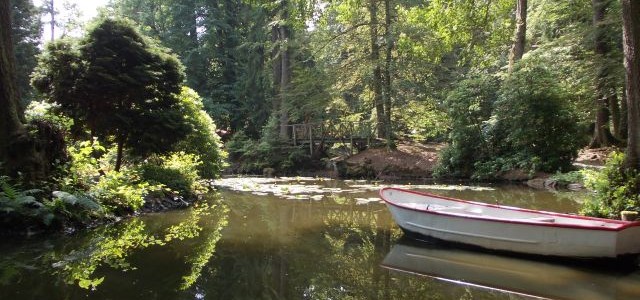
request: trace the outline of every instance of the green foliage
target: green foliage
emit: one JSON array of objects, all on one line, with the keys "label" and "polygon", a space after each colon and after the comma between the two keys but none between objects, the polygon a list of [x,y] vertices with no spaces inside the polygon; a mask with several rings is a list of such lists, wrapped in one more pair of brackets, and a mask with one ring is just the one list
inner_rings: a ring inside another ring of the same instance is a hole
[{"label": "green foliage", "polygon": [[311,161],[309,160],[308,149],[301,146],[295,147],[290,146],[287,142],[280,139],[274,125],[276,121],[273,117],[270,121],[263,129],[262,137],[258,140],[251,139],[243,133],[236,133],[226,145],[231,158],[237,160],[240,165],[238,171],[252,173],[261,174],[265,168],[273,168],[277,170],[286,172],[310,166]]},{"label": "green foliage", "polygon": [[446,103],[448,115],[451,120],[450,145],[441,153],[440,164],[436,171],[436,176],[461,177],[471,176],[478,179],[492,178],[508,170],[520,170],[531,173],[538,171],[550,172],[570,170],[572,161],[584,142],[581,137],[577,118],[570,104],[570,97],[558,83],[552,73],[543,67],[522,61],[513,73],[500,84],[495,78],[484,76],[463,81],[448,95]]},{"label": "green foliage", "polygon": [[568,185],[573,183],[584,184],[585,180],[585,173],[588,173],[588,171],[581,170],[579,171],[573,171],[565,173],[562,173],[558,172],[551,176],[550,179],[555,180],[559,186],[561,186],[565,187]]},{"label": "green foliage", "polygon": [[121,171],[110,171],[105,173],[94,185],[90,187],[89,194],[92,198],[96,199],[108,212],[119,214],[131,213],[142,207],[144,203],[144,196],[148,194],[150,190],[156,190],[160,187],[150,185],[149,183],[142,181],[138,173],[133,170],[125,169]]},{"label": "green foliage", "polygon": [[487,129],[491,151],[491,159],[481,163],[479,167],[482,171],[475,175],[482,177],[489,176],[497,172],[512,169],[520,169],[532,172],[536,171],[553,172],[571,169],[571,164],[583,142],[580,138],[580,132],[575,114],[569,107],[569,95],[557,84],[556,80],[545,67],[522,64],[503,82],[498,100],[494,105],[494,111]]},{"label": "green foliage", "polygon": [[216,127],[211,118],[203,109],[202,101],[196,92],[184,86],[180,95],[180,99],[187,122],[191,124],[193,131],[183,140],[178,143],[176,147],[178,151],[182,151],[198,156],[202,162],[196,166],[200,177],[208,179],[216,178],[222,171],[225,166],[226,153],[222,149],[222,144],[219,137],[216,132]]},{"label": "green foliage", "polygon": [[59,104],[55,103],[51,103],[43,101],[31,101],[27,107],[25,111],[25,116],[28,121],[40,120],[49,122],[68,134],[70,131],[74,123],[72,119],[66,116],[59,114],[54,111],[59,108]]},{"label": "green foliage", "polygon": [[614,152],[610,154],[604,169],[600,171],[591,171],[585,174],[585,183],[586,187],[594,191],[593,196],[584,203],[580,212],[585,215],[618,219],[621,211],[626,210],[640,211],[640,173],[636,170],[628,170],[624,168],[624,154],[619,152]]},{"label": "green foliage", "polygon": [[102,206],[85,194],[78,194],[76,195],[61,191],[54,191],[52,194],[53,198],[49,201],[44,201],[43,203],[61,224],[67,224],[71,222],[86,224],[92,220],[100,218],[104,212]]},{"label": "green foliage", "polygon": [[197,170],[202,163],[197,155],[181,152],[177,152],[166,156],[158,156],[150,159],[140,167],[140,173],[143,179],[152,184],[159,184],[167,187],[173,191],[177,192],[184,196],[191,196],[201,191],[205,188],[199,183],[200,177]]},{"label": "green foliage", "polygon": [[48,100],[59,103],[62,111],[74,119],[78,125],[85,126],[104,141],[115,142],[125,146],[132,155],[142,157],[155,153],[160,153],[172,150],[175,144],[191,132],[192,128],[186,121],[177,96],[184,80],[183,67],[175,56],[166,49],[158,46],[156,42],[141,35],[130,22],[119,19],[104,19],[96,21],[81,41],[67,40],[49,44],[40,58],[38,66],[33,78],[33,84]]},{"label": "green foliage", "polygon": [[38,63],[31,76],[31,83],[37,92],[49,103],[56,103],[55,105],[69,117],[72,118],[77,126],[85,124],[86,117],[82,108],[82,103],[74,89],[78,85],[85,67],[79,50],[78,41],[70,38],[63,38],[46,44],[44,50],[38,57]]},{"label": "green foliage", "polygon": [[395,110],[393,119],[396,120],[398,131],[407,135],[411,140],[418,141],[424,141],[441,139],[448,131],[450,119],[446,113],[432,101],[411,101],[404,106],[402,110]]},{"label": "green foliage", "polygon": [[469,177],[475,172],[474,163],[485,159],[489,151],[484,130],[485,123],[490,118],[493,105],[498,95],[499,82],[495,77],[487,76],[477,76],[460,82],[456,88],[449,93],[445,102],[447,113],[451,122],[451,130],[449,134],[450,145],[440,153],[439,164],[434,175],[441,177]]},{"label": "green foliage", "polygon": [[35,194],[41,193],[41,190],[21,190],[18,186],[11,184],[8,177],[4,176],[0,176],[0,221],[5,226],[18,227],[24,224],[32,224],[49,226],[55,217],[51,212],[44,204],[36,200]]},{"label": "green foliage", "polygon": [[[23,190],[16,185],[10,183],[8,177],[2,176],[0,179],[0,223],[4,223],[3,227],[15,228],[18,230],[23,230],[29,227],[35,227],[35,229],[40,229],[48,227],[59,227],[65,224],[83,224],[102,215],[102,207],[97,203],[85,195],[73,195],[69,193],[59,191],[55,191],[48,195],[46,191],[35,189],[27,190]],[[47,197],[51,197],[50,201]]]},{"label": "green foliage", "polygon": [[68,168],[68,175],[59,180],[65,191],[86,190],[96,182],[103,171],[103,165],[98,158],[106,152],[106,148],[99,143],[96,139],[89,141],[84,141],[78,142],[68,147],[67,150],[71,159]]}]

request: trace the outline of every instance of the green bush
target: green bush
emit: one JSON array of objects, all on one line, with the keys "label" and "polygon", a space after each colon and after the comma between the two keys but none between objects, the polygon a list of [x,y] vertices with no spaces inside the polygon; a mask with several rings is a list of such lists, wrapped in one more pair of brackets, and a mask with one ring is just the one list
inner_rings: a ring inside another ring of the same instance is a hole
[{"label": "green bush", "polygon": [[63,131],[68,134],[71,130],[74,123],[73,119],[70,118],[61,114],[55,113],[56,110],[59,109],[60,105],[55,103],[51,103],[44,101],[31,101],[25,110],[25,118],[29,121],[41,120],[54,124]]},{"label": "green bush", "polygon": [[551,172],[570,170],[573,159],[584,142],[574,110],[570,105],[569,96],[559,84],[550,71],[535,64],[521,62],[514,71],[501,83],[493,77],[481,76],[462,81],[457,88],[450,92],[445,102],[451,123],[450,144],[441,154],[439,164],[434,175],[442,177],[471,177],[477,179],[488,179],[510,170],[520,170],[531,173],[538,171]]},{"label": "green bush", "polygon": [[435,171],[435,175],[439,177],[469,177],[475,172],[474,163],[483,160],[488,153],[486,138],[483,132],[484,123],[490,118],[493,104],[497,97],[499,82],[495,77],[481,75],[460,82],[457,87],[448,94],[445,103],[448,116],[451,121],[451,130],[449,134],[450,145],[441,152],[438,166]]},{"label": "green bush", "polygon": [[584,184],[585,180],[585,175],[589,172],[585,170],[580,170],[578,171],[573,171],[565,173],[562,173],[558,172],[550,177],[551,179],[556,181],[559,186],[566,186],[573,183]]},{"label": "green bush", "polygon": [[222,144],[219,137],[216,132],[216,127],[212,119],[203,109],[202,100],[196,92],[184,86],[179,96],[187,121],[193,126],[193,132],[188,135],[184,140],[178,143],[177,150],[193,154],[199,156],[202,163],[197,165],[198,174],[203,178],[212,179],[218,177],[225,166],[226,153],[222,149]]},{"label": "green bush", "polygon": [[594,171],[587,172],[585,176],[585,183],[586,187],[594,191],[594,194],[584,203],[580,212],[585,215],[612,218],[619,218],[620,212],[624,210],[640,210],[640,173],[636,170],[626,171],[623,165],[624,161],[624,153],[614,152],[610,154],[604,169],[598,172]]},{"label": "green bush", "polygon": [[197,170],[202,163],[196,155],[182,152],[178,152],[165,156],[158,156],[151,158],[139,168],[142,177],[146,181],[152,184],[158,184],[163,185],[172,190],[184,196],[191,196],[203,190],[205,188],[199,183],[200,177]]},{"label": "green bush", "polygon": [[106,149],[96,140],[84,141],[77,142],[72,145],[67,147],[67,151],[71,159],[67,167],[68,170],[67,175],[60,179],[58,183],[62,185],[62,190],[69,192],[72,192],[78,190],[86,190],[98,180],[101,172],[104,172],[101,167],[100,161],[97,157],[105,153]]},{"label": "green bush", "polygon": [[495,103],[491,119],[487,123],[486,131],[488,144],[490,152],[486,160],[475,163],[476,172],[474,176],[481,178],[491,177],[502,171],[518,169],[530,172],[541,171],[547,172],[566,171],[570,170],[572,161],[577,155],[577,151],[583,145],[577,119],[569,104],[568,96],[557,83],[555,79],[548,70],[542,67],[522,64],[503,83],[500,90],[498,99]]},{"label": "green bush", "polygon": [[157,188],[152,186],[148,183],[143,181],[135,170],[124,169],[120,171],[109,171],[99,178],[96,184],[90,187],[89,195],[95,199],[104,206],[107,212],[118,214],[125,214],[134,212],[143,206],[144,202],[144,197],[149,191]]}]

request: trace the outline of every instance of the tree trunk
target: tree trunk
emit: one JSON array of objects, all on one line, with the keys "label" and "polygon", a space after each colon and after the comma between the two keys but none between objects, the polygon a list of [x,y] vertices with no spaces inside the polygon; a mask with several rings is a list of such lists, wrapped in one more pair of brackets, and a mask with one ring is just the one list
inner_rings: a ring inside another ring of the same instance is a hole
[{"label": "tree trunk", "polygon": [[0,0],[0,108],[0,140],[0,158],[2,162],[7,163],[8,157],[8,147],[12,137],[15,133],[24,131],[23,125],[19,116],[18,92],[16,84],[15,60],[13,52],[13,44],[11,38],[11,26],[10,13],[11,9],[9,0]]},{"label": "tree trunk", "polygon": [[[290,53],[290,49],[288,45],[289,41],[289,26],[285,24],[279,27],[280,35],[280,43],[281,47],[280,51],[281,59],[281,70],[280,93],[280,111],[279,115],[280,133],[280,138],[288,140],[289,138],[289,130],[288,126],[289,118],[287,109],[287,94],[291,79]],[[288,1],[282,1],[282,17],[281,19],[287,22],[289,18],[288,5]]]},{"label": "tree trunk", "polygon": [[378,138],[385,138],[385,117],[384,104],[382,92],[382,85],[383,77],[379,61],[380,55],[380,47],[378,43],[378,22],[377,11],[378,9],[376,0],[369,0],[370,24],[370,33],[371,53],[370,58],[373,68],[373,77],[371,83],[373,94],[374,103],[376,111],[377,123],[376,125]]},{"label": "tree trunk", "polygon": [[522,58],[524,51],[526,40],[526,29],[527,7],[527,0],[517,0],[516,13],[516,28],[514,37],[514,41],[510,52],[509,59],[509,72],[512,72],[514,66],[516,62]]},{"label": "tree trunk", "polygon": [[50,0],[49,3],[50,13],[51,19],[50,23],[51,35],[51,41],[54,41],[55,37],[54,30],[55,32],[55,15],[54,0]]},{"label": "tree trunk", "polygon": [[47,164],[37,151],[35,141],[29,134],[24,125],[24,115],[20,105],[19,97],[16,80],[15,61],[11,33],[10,0],[0,0],[0,161],[2,165],[0,171],[15,177],[20,171],[25,181],[34,181],[42,179],[47,175],[45,171]]},{"label": "tree trunk", "polygon": [[117,148],[116,161],[114,169],[117,172],[119,172],[121,168],[123,160],[123,152],[125,136],[119,136],[117,140]]},{"label": "tree trunk", "polygon": [[611,117],[611,131],[614,137],[617,141],[622,140],[621,125],[621,111],[616,91],[612,90],[608,99],[608,105]]},{"label": "tree trunk", "polygon": [[640,2],[635,0],[622,0],[623,34],[623,43],[625,74],[628,127],[628,142],[625,159],[625,168],[632,170],[640,170],[640,85],[640,17]]},{"label": "tree trunk", "polygon": [[[279,91],[281,82],[281,77],[282,65],[279,47],[274,46],[271,53],[272,59],[272,66],[273,86],[275,87],[274,92],[277,96],[272,98],[272,112],[275,116],[280,112],[280,100],[278,95]],[[271,40],[273,44],[277,45],[279,41],[280,30],[278,25],[273,25],[271,32]]]},{"label": "tree trunk", "polygon": [[622,90],[621,96],[622,98],[620,102],[620,137],[622,140],[626,140],[628,136],[628,119],[627,117],[628,113],[626,93],[624,89]]},{"label": "tree trunk", "polygon": [[609,127],[609,111],[608,107],[611,95],[607,82],[609,74],[609,69],[606,57],[610,53],[610,48],[606,40],[606,30],[604,22],[606,10],[610,2],[609,0],[592,0],[593,19],[593,23],[595,35],[595,43],[594,47],[595,57],[599,65],[596,78],[596,97],[595,101],[596,107],[596,114],[595,123],[592,141],[589,146],[591,148],[608,147],[614,143],[614,139]]},{"label": "tree trunk", "polygon": [[385,136],[387,143],[387,147],[389,148],[393,147],[393,142],[391,121],[392,101],[392,78],[391,74],[392,64],[392,51],[394,46],[394,42],[391,29],[392,23],[392,13],[391,0],[384,0],[385,12],[385,38],[386,42],[385,55],[384,84],[384,107],[385,117],[384,122],[385,132]]}]

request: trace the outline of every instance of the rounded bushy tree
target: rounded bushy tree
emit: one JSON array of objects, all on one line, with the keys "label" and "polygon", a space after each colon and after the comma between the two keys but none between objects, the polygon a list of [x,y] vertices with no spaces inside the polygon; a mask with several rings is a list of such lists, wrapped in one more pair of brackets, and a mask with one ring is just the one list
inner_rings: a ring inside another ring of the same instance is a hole
[{"label": "rounded bushy tree", "polygon": [[555,79],[547,69],[536,65],[532,66],[521,64],[518,69],[505,79],[501,87],[498,99],[495,103],[492,117],[488,129],[489,143],[492,150],[491,160],[480,164],[480,172],[494,173],[512,169],[551,172],[568,170],[582,143],[577,117],[569,106],[568,94],[564,92]]},{"label": "rounded bushy tree", "polygon": [[[143,156],[153,153],[162,153],[173,149],[175,144],[191,132],[192,127],[185,117],[178,97],[184,78],[183,67],[177,58],[155,42],[141,35],[130,21],[118,19],[101,19],[94,24],[77,46],[70,42],[62,42],[48,46],[40,61],[33,80],[35,87],[52,101],[60,103],[65,112],[86,126],[91,132],[104,140],[115,142],[118,147],[116,169],[120,168],[125,147],[134,155]],[[61,72],[65,63],[69,63],[69,71]]]}]

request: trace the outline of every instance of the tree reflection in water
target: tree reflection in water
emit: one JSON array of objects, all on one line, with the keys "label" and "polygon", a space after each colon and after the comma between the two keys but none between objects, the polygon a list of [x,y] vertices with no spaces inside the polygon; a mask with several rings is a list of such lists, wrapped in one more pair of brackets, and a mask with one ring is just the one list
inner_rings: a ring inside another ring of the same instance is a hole
[{"label": "tree reflection in water", "polygon": [[93,275],[99,267],[106,266],[122,271],[134,270],[137,266],[132,266],[127,259],[131,254],[151,246],[165,246],[175,240],[181,241],[199,237],[204,229],[200,224],[206,222],[209,230],[206,234],[205,242],[196,248],[186,262],[191,265],[189,273],[183,277],[182,289],[186,289],[192,285],[201,274],[201,270],[215,252],[216,244],[221,236],[221,230],[228,224],[225,217],[228,210],[225,205],[219,203],[211,205],[204,203],[191,209],[187,218],[183,221],[166,229],[164,233],[154,233],[147,229],[144,219],[137,218],[129,220],[116,226],[108,226],[100,230],[95,230],[85,242],[85,246],[75,249],[64,255],[52,265],[67,284],[77,284],[81,287],[87,289],[94,289],[104,281],[105,277]]}]

